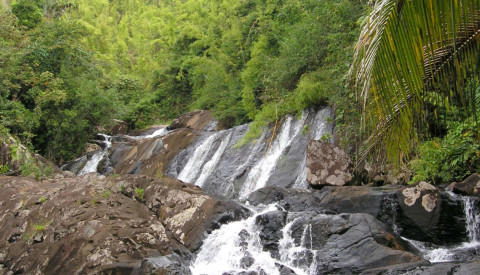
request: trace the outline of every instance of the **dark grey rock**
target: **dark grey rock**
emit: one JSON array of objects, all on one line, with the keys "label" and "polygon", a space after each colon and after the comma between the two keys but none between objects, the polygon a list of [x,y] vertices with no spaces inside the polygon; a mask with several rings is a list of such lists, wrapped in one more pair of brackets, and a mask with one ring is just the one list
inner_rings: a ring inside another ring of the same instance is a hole
[{"label": "dark grey rock", "polygon": [[480,174],[476,173],[474,173],[463,181],[458,183],[453,183],[447,188],[458,194],[472,196],[480,197]]}]

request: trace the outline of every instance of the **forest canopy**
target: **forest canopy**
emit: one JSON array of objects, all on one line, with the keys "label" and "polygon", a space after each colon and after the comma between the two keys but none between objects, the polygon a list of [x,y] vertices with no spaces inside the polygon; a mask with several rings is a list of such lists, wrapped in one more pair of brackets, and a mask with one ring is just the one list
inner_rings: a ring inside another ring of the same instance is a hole
[{"label": "forest canopy", "polygon": [[1,7],[0,18],[0,73],[3,82],[0,88],[1,124],[36,150],[58,163],[77,156],[98,127],[107,125],[114,117],[127,121],[132,130],[171,119],[186,111],[196,109],[210,109],[226,128],[253,120],[249,137],[255,137],[265,125],[288,113],[300,112],[304,108],[320,106],[329,102],[336,102],[340,116],[356,108],[351,108],[353,94],[346,88],[345,79],[353,54],[353,45],[357,38],[364,7],[360,1],[353,0],[295,1],[210,0],[168,1],[140,0],[18,0]]}]

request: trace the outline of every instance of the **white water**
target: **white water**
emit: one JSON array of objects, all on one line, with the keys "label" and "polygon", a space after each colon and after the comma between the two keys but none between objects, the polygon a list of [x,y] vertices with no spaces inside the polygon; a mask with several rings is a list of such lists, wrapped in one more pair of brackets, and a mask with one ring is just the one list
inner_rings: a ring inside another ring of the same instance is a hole
[{"label": "white water", "polygon": [[[279,248],[280,259],[276,259],[268,252],[263,251],[263,247],[260,240],[259,231],[255,223],[256,218],[260,215],[277,210],[277,206],[274,204],[268,206],[263,210],[253,215],[247,219],[223,225],[219,229],[212,232],[205,240],[196,258],[190,267],[193,275],[200,274],[220,275],[225,273],[232,274],[243,272],[254,271],[260,273],[262,269],[265,274],[279,275],[280,271],[276,264],[281,264],[295,271],[295,273],[300,275],[315,274],[316,265],[315,261],[307,265],[303,264],[305,253],[316,253],[311,250],[312,242],[312,236],[311,225],[306,225],[302,237],[300,246],[296,245],[291,235],[291,229],[297,219],[287,224],[282,231],[283,233]],[[250,264],[244,264],[247,258]]]},{"label": "white water", "polygon": [[195,181],[195,185],[196,185],[202,188],[205,181],[211,174],[217,166],[219,161],[221,157],[225,151],[230,141],[232,134],[231,130],[225,139],[223,139],[220,145],[213,156],[211,160],[210,160],[204,165],[200,174],[200,177]]},{"label": "white water", "polygon": [[185,166],[177,178],[185,182],[192,183],[197,178],[203,167],[207,159],[209,150],[211,149],[213,142],[216,140],[218,133],[210,136],[206,139],[197,147]]},{"label": "white water", "polygon": [[99,164],[102,159],[106,156],[108,155],[108,150],[111,146],[112,145],[111,140],[112,137],[107,135],[102,134],[98,134],[104,137],[106,139],[102,142],[106,145],[104,149],[97,152],[90,158],[82,169],[78,174],[79,175],[84,175],[92,172],[96,172]]},{"label": "white water", "polygon": [[300,131],[303,125],[303,121],[301,119],[292,125],[293,117],[288,116],[285,122],[283,123],[281,131],[274,140],[265,157],[260,160],[250,171],[245,182],[242,187],[239,198],[244,199],[252,192],[265,186],[276,165],[278,160]]},{"label": "white water", "polygon": [[294,267],[297,274],[305,274],[312,275],[316,274],[317,263],[316,261],[317,251],[313,250],[313,243],[312,228],[311,224],[307,224],[304,228],[301,238],[300,245],[296,245],[292,236],[292,227],[298,220],[297,218],[286,225],[282,230],[282,238],[279,243],[279,249],[280,259],[283,264],[290,267]]},{"label": "white water", "polygon": [[449,262],[455,260],[454,256],[460,252],[480,247],[479,236],[480,238],[480,216],[475,206],[476,201],[470,197],[456,194],[450,191],[445,192],[450,196],[462,200],[464,207],[464,211],[466,223],[466,228],[468,232],[469,241],[453,247],[436,247],[428,246],[423,242],[412,240],[402,237],[402,238],[410,243],[422,253],[423,257],[433,263],[440,262]]},{"label": "white water", "polygon": [[143,136],[133,136],[125,135],[127,138],[135,140],[141,140],[153,138],[157,138],[161,137],[166,136],[169,132],[166,127],[164,127],[159,129],[158,129],[151,134]]}]

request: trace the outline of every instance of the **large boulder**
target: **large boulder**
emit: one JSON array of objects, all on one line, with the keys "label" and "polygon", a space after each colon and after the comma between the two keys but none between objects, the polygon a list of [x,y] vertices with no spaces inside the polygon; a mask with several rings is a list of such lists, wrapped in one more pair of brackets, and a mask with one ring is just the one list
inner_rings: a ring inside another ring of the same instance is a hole
[{"label": "large boulder", "polygon": [[[308,270],[313,274],[356,274],[366,269],[405,263],[427,263],[423,259],[407,251],[406,243],[388,232],[384,224],[367,214],[320,215],[312,211],[306,212],[289,212],[285,221],[286,226],[276,223],[280,226],[258,226],[261,231],[259,236],[264,246],[264,251],[269,251],[272,256],[282,260],[282,262],[292,267]],[[278,217],[282,215],[277,211],[263,214],[256,218],[264,225],[263,220],[270,220],[274,217]],[[268,230],[268,234],[274,236],[279,235],[281,239],[271,238],[266,242],[267,246],[263,243],[262,236],[263,230]],[[275,230],[278,234],[269,232]]]},{"label": "large boulder", "polygon": [[448,189],[458,194],[472,196],[480,197],[480,174],[476,173],[474,173],[463,181],[458,183],[455,182],[449,185]]},{"label": "large boulder", "polygon": [[348,155],[341,149],[333,144],[314,140],[313,140],[308,143],[307,150],[306,168],[307,174],[307,182],[314,188],[320,188],[326,185],[342,186],[349,182],[352,178],[352,175],[349,170],[350,169],[351,161]]},{"label": "large boulder", "polygon": [[209,196],[196,187],[173,179],[164,179],[160,180],[138,175],[127,175],[116,177],[104,177],[93,173],[80,177],[44,180],[39,182],[31,178],[0,176],[0,268],[4,273],[25,274],[64,274],[74,272],[85,274],[128,274],[136,269],[145,271],[149,265],[152,269],[165,268],[175,268],[174,264],[166,266],[160,263],[167,262],[153,259],[175,253],[188,256],[191,250],[199,246],[207,231],[217,228],[224,222],[244,217],[248,211],[236,203]]},{"label": "large boulder", "polygon": [[399,233],[408,238],[441,245],[458,243],[469,240],[465,225],[465,219],[462,200],[448,195],[432,185],[424,183],[411,186],[384,186],[380,187],[360,186],[326,186],[320,190],[299,190],[276,187],[268,187],[260,189],[249,195],[248,202],[253,205],[277,203],[283,208],[292,211],[315,211],[319,213],[363,213],[370,214],[390,227],[391,232]]},{"label": "large boulder", "polygon": [[172,121],[172,123],[168,126],[168,130],[172,130],[180,128],[187,128],[195,130],[204,130],[207,125],[212,122],[213,117],[211,111],[207,110],[199,110],[197,111],[189,112],[179,117]]},{"label": "large boulder", "polygon": [[[358,271],[381,266],[387,266],[404,263],[421,262],[427,262],[421,258],[407,251],[406,244],[400,239],[389,233],[384,225],[370,215],[366,214],[343,214],[334,216],[315,216],[308,221],[312,228],[312,232],[317,232],[312,237],[312,249],[318,248],[316,255],[317,267],[316,274],[320,274],[328,272],[341,272],[348,271],[353,273]],[[301,241],[301,236],[300,232],[304,229],[300,227],[295,231],[298,233],[293,235],[296,241]]]}]

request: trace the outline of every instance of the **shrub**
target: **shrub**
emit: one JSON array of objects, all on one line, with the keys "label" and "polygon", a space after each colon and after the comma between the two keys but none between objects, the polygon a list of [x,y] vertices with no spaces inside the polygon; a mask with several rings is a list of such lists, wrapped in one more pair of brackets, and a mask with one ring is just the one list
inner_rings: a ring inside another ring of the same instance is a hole
[{"label": "shrub", "polygon": [[453,122],[448,127],[448,133],[442,138],[435,138],[422,144],[419,149],[418,158],[413,160],[410,164],[415,174],[412,179],[411,183],[422,181],[431,181],[434,183],[447,183],[451,181],[460,181],[477,170],[480,164],[480,148],[478,127],[478,123],[472,119],[468,119],[463,122]]}]

